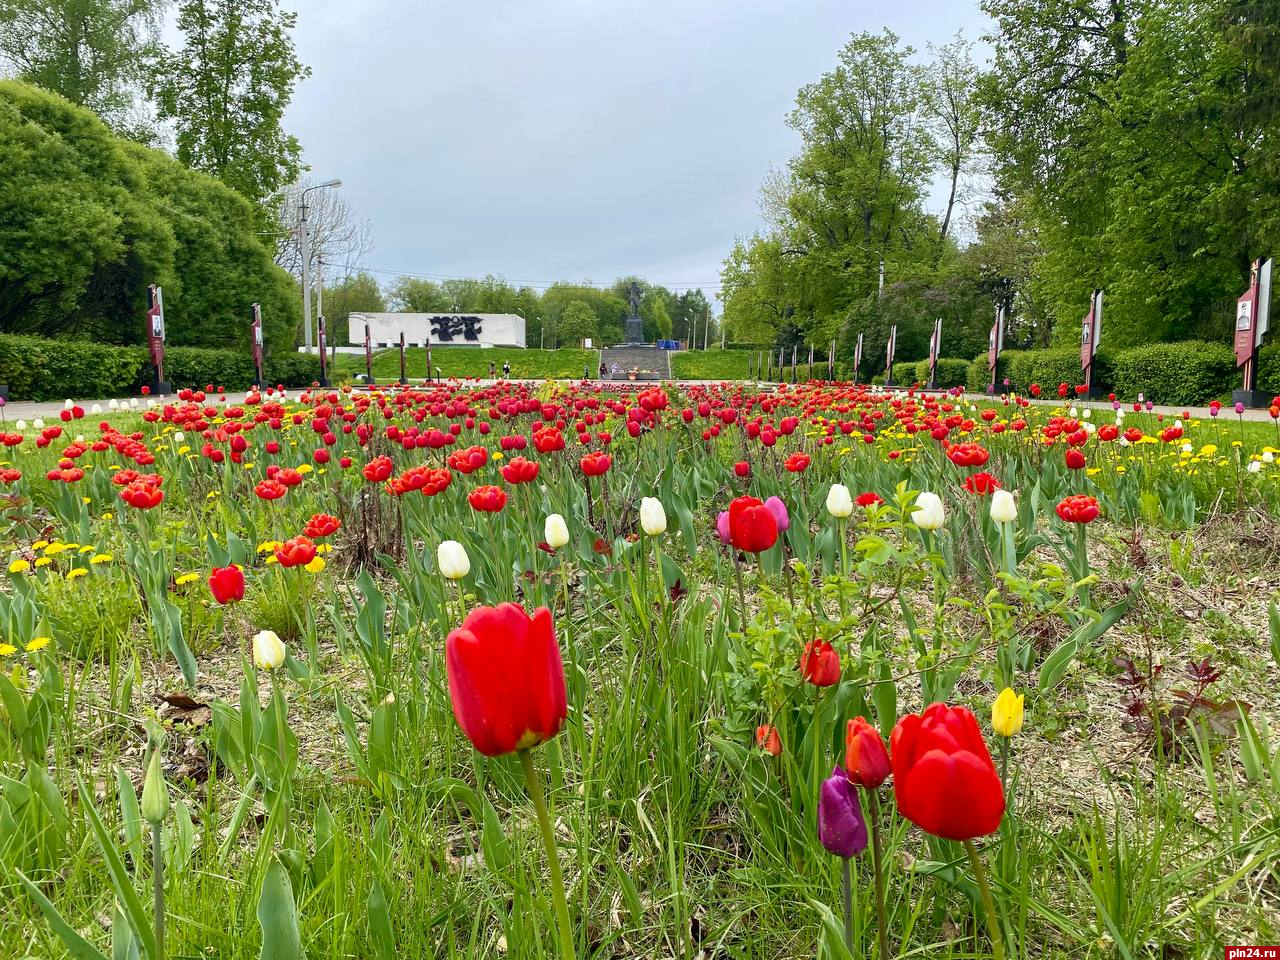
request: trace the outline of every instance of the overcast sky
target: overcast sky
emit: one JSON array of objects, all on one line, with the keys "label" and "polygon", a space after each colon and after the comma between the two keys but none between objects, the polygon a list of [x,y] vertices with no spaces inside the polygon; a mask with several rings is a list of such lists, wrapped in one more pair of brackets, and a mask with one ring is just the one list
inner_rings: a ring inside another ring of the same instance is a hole
[{"label": "overcast sky", "polygon": [[300,57],[314,72],[298,89],[285,126],[300,138],[314,179],[343,178],[343,192],[358,216],[372,222],[374,246],[365,263],[384,281],[400,272],[443,277],[500,274],[513,283],[543,286],[559,278],[604,283],[631,272],[674,288],[702,286],[710,295],[718,283],[719,267],[734,238],[759,227],[758,189],[769,167],[782,165],[797,151],[798,139],[783,123],[798,88],[834,67],[836,52],[852,32],[889,27],[917,48],[949,40],[959,29],[976,41],[985,26],[975,0],[832,0],[646,0],[630,3],[581,0],[497,0],[413,3],[408,0],[285,0],[286,8],[300,8],[296,40]]}]

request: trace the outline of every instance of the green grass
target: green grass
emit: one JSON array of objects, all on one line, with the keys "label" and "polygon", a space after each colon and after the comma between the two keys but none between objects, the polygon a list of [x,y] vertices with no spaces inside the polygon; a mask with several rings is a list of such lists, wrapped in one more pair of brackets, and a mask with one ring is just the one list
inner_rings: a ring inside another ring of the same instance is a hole
[{"label": "green grass", "polygon": [[[511,376],[515,379],[578,379],[582,377],[584,367],[593,375],[598,371],[599,351],[578,349],[543,350],[512,348],[433,348],[432,363],[444,377],[469,378],[489,378],[491,362],[500,377],[504,361],[511,363]],[[399,349],[375,352],[373,366],[375,378],[380,381],[394,380],[400,376]],[[411,381],[425,378],[425,349],[409,347],[406,351],[406,373]],[[365,372],[364,355],[339,355],[338,370],[348,379]]]},{"label": "green grass", "polygon": [[671,357],[671,368],[674,379],[695,380],[724,380],[747,379],[751,360],[755,355],[753,351],[739,350],[711,350],[709,351],[684,351],[676,353]]}]

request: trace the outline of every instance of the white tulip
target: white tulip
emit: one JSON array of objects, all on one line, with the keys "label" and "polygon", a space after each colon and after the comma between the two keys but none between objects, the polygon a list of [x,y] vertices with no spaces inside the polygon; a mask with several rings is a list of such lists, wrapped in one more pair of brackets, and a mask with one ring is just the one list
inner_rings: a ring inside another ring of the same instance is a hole
[{"label": "white tulip", "polygon": [[641,527],[648,536],[659,536],[667,530],[667,519],[663,505],[658,499],[651,497],[644,497],[640,505],[640,519]]},{"label": "white tulip", "polygon": [[995,491],[992,495],[990,507],[990,518],[997,523],[1006,523],[1013,522],[1017,517],[1017,509],[1013,494],[1009,491],[1001,489]]},{"label": "white tulip", "polygon": [[1267,464],[1272,464],[1275,460],[1275,455],[1270,451],[1265,451],[1262,455],[1262,461]]},{"label": "white tulip", "polygon": [[139,403],[137,397],[129,398],[129,407],[132,409],[136,409],[139,407]]},{"label": "white tulip", "polygon": [[100,404],[94,403],[89,410],[92,415],[99,415],[103,412]]},{"label": "white tulip", "polygon": [[174,434],[174,442],[180,444],[185,441],[185,436],[183,432],[180,431]]},{"label": "white tulip", "polygon": [[16,422],[15,427],[18,432],[26,431],[27,426],[26,422],[20,419]]},{"label": "white tulip", "polygon": [[1262,462],[1255,460],[1249,462],[1247,469],[1249,473],[1257,473],[1261,471],[1262,467]]},{"label": "white tulip", "polygon": [[1184,427],[1183,421],[1180,419],[1176,419],[1174,425],[1176,428],[1181,429]]},{"label": "white tulip", "polygon": [[72,399],[64,399],[64,409],[68,410],[72,409],[74,405]]},{"label": "white tulip", "polygon": [[36,417],[33,421],[32,425],[34,429],[40,430],[44,428],[45,425],[43,419],[40,417]]},{"label": "white tulip", "polygon": [[111,411],[116,411],[120,409],[120,404],[118,400],[113,398],[109,402],[108,406]]},{"label": "white tulip", "polygon": [[1082,417],[1085,421],[1091,419],[1092,412],[1092,408],[1086,408],[1082,413]]},{"label": "white tulip", "polygon": [[838,518],[847,518],[853,513],[854,505],[850,492],[846,485],[836,483],[831,486],[826,499],[826,509],[831,516]]},{"label": "white tulip", "polygon": [[1079,412],[1077,407],[1073,406],[1069,408],[1069,416],[1074,419],[1079,417]]},{"label": "white tulip", "polygon": [[1191,454],[1194,448],[1192,444],[1188,442],[1182,444],[1180,449],[1182,453],[1187,454]]},{"label": "white tulip", "polygon": [[466,577],[470,570],[470,564],[469,557],[464,546],[459,542],[452,540],[446,540],[440,543],[437,552],[437,562],[441,574],[448,579],[456,581]]},{"label": "white tulip", "polygon": [[931,492],[923,492],[918,495],[911,519],[916,526],[925,530],[936,530],[941,528],[945,521],[945,513],[943,503],[937,495]]},{"label": "white tulip", "polygon": [[284,662],[286,655],[286,646],[277,634],[269,630],[264,630],[255,635],[252,642],[253,660],[258,669],[273,670],[277,668]]},{"label": "white tulip", "polygon": [[552,549],[560,549],[569,543],[570,537],[565,519],[559,514],[551,514],[546,519],[544,525],[544,539]]},{"label": "white tulip", "polygon": [[1124,437],[1120,437],[1118,442],[1121,447],[1127,447],[1131,445],[1130,441]]}]

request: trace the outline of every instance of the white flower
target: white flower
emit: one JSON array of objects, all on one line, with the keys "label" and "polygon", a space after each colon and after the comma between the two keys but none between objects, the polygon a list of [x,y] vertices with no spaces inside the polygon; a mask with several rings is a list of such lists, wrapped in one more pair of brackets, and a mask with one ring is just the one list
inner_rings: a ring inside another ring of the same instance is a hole
[{"label": "white flower", "polygon": [[936,530],[941,528],[945,521],[945,513],[942,501],[935,493],[925,491],[919,494],[915,505],[916,509],[912,512],[911,519],[916,526],[925,530]]},{"label": "white flower", "polygon": [[826,509],[831,516],[838,518],[847,518],[852,514],[854,506],[850,491],[845,485],[836,483],[831,486],[826,499]]},{"label": "white flower", "polygon": [[120,404],[118,400],[113,398],[109,402],[108,406],[110,411],[116,411],[120,408]]},{"label": "white flower", "polygon": [[264,630],[253,636],[252,646],[254,664],[260,669],[273,670],[277,668],[284,662],[286,655],[286,647],[277,634],[269,630]]},{"label": "white flower", "polygon": [[648,536],[658,536],[667,530],[667,519],[663,505],[658,499],[651,497],[644,497],[640,505],[640,519],[641,527]]},{"label": "white flower", "polygon": [[27,427],[26,421],[19,419],[15,424],[15,429],[19,432],[25,431]]},{"label": "white flower", "polygon": [[32,423],[33,428],[39,430],[43,429],[45,425],[43,419],[40,417],[35,417]]},{"label": "white flower", "polygon": [[1182,444],[1180,449],[1182,453],[1187,454],[1191,454],[1193,451],[1193,446],[1190,442],[1186,442]]},{"label": "white flower", "polygon": [[1262,461],[1267,464],[1272,464],[1275,460],[1275,455],[1270,451],[1265,451],[1262,455]]},{"label": "white flower", "polygon": [[469,557],[464,546],[455,540],[446,540],[440,543],[437,552],[437,562],[441,574],[448,579],[456,581],[466,577],[470,570],[470,564]]},{"label": "white flower", "polygon": [[1118,444],[1122,447],[1127,447],[1131,445],[1129,440],[1124,437],[1119,437]]},{"label": "white flower", "polygon": [[1096,432],[1096,425],[1090,422],[1085,422],[1082,426],[1083,430],[1090,434]]},{"label": "white flower", "polygon": [[1092,408],[1087,408],[1082,411],[1082,419],[1087,420],[1091,419],[1092,412]]},{"label": "white flower", "polygon": [[174,442],[180,444],[185,441],[185,436],[183,432],[180,431],[175,433],[174,438]]},{"label": "white flower", "polygon": [[92,415],[99,415],[103,412],[100,404],[94,403],[89,410]]},{"label": "white flower", "polygon": [[1176,428],[1181,429],[1184,427],[1183,421],[1180,419],[1176,419],[1174,425]]},{"label": "white flower", "polygon": [[64,399],[64,409],[68,410],[72,409],[74,405],[72,399]]},{"label": "white flower", "polygon": [[544,525],[544,539],[552,549],[560,549],[569,543],[570,537],[565,519],[559,514],[551,514],[546,519]]},{"label": "white flower", "polygon": [[129,398],[129,407],[132,409],[136,409],[139,407],[139,403],[137,397]]},{"label": "white flower", "polygon": [[990,507],[990,518],[997,523],[1004,523],[1013,522],[1017,517],[1017,509],[1013,494],[1009,491],[1001,489],[995,491],[992,495]]},{"label": "white flower", "polygon": [[1261,471],[1262,467],[1262,462],[1255,460],[1249,462],[1247,469],[1249,473],[1257,473]]},{"label": "white flower", "polygon": [[147,405],[148,409],[152,409],[156,407],[158,402],[153,398],[148,398]]},{"label": "white flower", "polygon": [[1069,416],[1074,419],[1079,417],[1079,412],[1077,407],[1073,406],[1069,408]]},{"label": "white flower", "polygon": [[78,444],[83,444],[85,440],[84,434],[77,434],[74,441]]}]

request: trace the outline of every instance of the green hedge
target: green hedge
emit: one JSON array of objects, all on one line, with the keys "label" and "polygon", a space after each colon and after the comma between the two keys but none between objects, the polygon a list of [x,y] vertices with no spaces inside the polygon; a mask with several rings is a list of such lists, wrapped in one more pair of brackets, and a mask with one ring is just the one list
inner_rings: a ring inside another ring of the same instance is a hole
[{"label": "green hedge", "polygon": [[[1095,358],[1094,386],[1128,402],[1141,395],[1155,403],[1175,405],[1198,405],[1229,396],[1238,379],[1230,346],[1202,341],[1182,341],[1172,343],[1152,344],[1115,351],[1100,350]],[[1006,377],[1019,392],[1026,392],[1032,384],[1039,384],[1045,396],[1054,396],[1062,382],[1073,388],[1083,381],[1078,348],[1066,347],[1041,350],[1006,350],[1000,355],[996,384],[1001,387]],[[981,393],[989,382],[988,360],[985,352],[969,363],[969,389]],[[1280,388],[1280,346],[1276,350],[1264,349],[1260,372],[1260,386],[1265,377]]]},{"label": "green hedge", "polygon": [[[102,345],[86,341],[56,340],[31,336],[0,335],[0,383],[8,383],[11,400],[95,399],[131,394],[151,375],[146,348]],[[165,351],[165,376],[176,387],[202,387],[211,384],[237,390],[251,385],[254,373],[251,357],[238,351],[188,347],[171,347]],[[319,377],[319,357],[297,354],[268,361],[265,377],[271,382],[293,387],[308,385]]]},{"label": "green hedge", "polygon": [[1233,351],[1229,345],[1197,341],[1143,345],[1118,352],[1112,360],[1110,377],[1107,386],[1120,397],[1130,401],[1142,392],[1146,399],[1158,404],[1189,405],[1203,405],[1214,399],[1225,399],[1238,384]]},{"label": "green hedge", "polygon": [[[956,358],[944,358],[940,357],[937,362],[937,371],[938,387],[945,389],[956,386],[963,387],[970,383],[970,361]],[[928,358],[914,363],[914,380],[927,387],[929,380],[929,363]],[[985,376],[985,358],[983,370]]]}]

